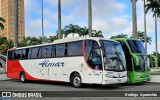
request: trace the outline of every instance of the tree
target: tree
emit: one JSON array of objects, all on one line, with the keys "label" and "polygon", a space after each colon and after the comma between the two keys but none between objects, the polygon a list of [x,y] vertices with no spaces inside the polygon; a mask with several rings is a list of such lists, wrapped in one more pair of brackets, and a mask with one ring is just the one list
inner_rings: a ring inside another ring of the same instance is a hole
[{"label": "tree", "polygon": [[92,1],[90,0],[88,0],[88,23],[89,33],[89,37],[92,37]]},{"label": "tree", "polygon": [[70,24],[68,26],[67,24],[64,28],[64,30],[65,30],[67,35],[72,33],[73,34],[73,38],[75,33],[79,34],[80,32],[80,27],[78,25]]},{"label": "tree", "polygon": [[80,28],[80,31],[79,36],[83,36],[84,38],[85,35],[89,35],[88,34],[89,29],[86,27],[82,28]]},{"label": "tree", "polygon": [[62,39],[61,28],[61,0],[58,0],[58,39]]},{"label": "tree", "polygon": [[100,31],[93,30],[92,32],[92,36],[95,37],[103,37],[102,32],[103,31],[98,30]]},{"label": "tree", "polygon": [[[145,43],[145,36],[144,32],[139,31],[138,33],[137,31],[138,35],[138,39],[140,39],[142,43]],[[152,38],[148,36],[147,36],[146,37],[146,43],[149,43],[151,46]]]},{"label": "tree", "polygon": [[52,43],[54,41],[58,39],[58,37],[56,36],[49,36],[48,41],[48,43]]},{"label": "tree", "polygon": [[122,33],[122,34],[114,36],[110,36],[112,37],[109,39],[118,38],[128,38],[128,35]]},{"label": "tree", "polygon": [[4,24],[2,23],[5,23],[5,18],[4,20],[1,16],[0,18],[0,30],[3,30],[4,28]]},{"label": "tree", "polygon": [[[158,60],[158,54],[157,41],[157,17],[160,17],[160,0],[147,0],[146,9],[146,14],[151,8],[152,13],[153,11],[153,16],[155,19],[155,40],[156,44],[155,42],[156,52],[156,57]],[[157,63],[156,62],[156,67],[158,67],[158,61],[156,61]]]},{"label": "tree", "polygon": [[133,27],[132,25],[133,34],[133,38],[137,38],[137,20],[136,7],[136,1],[138,0],[132,0],[132,21]]}]

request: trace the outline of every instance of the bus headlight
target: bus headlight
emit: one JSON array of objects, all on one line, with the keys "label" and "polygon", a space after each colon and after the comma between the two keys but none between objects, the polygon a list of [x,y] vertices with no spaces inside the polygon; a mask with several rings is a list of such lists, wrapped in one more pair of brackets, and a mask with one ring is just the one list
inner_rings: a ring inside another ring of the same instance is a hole
[{"label": "bus headlight", "polygon": [[140,75],[136,75],[136,78],[141,78],[141,76]]},{"label": "bus headlight", "polygon": [[113,78],[113,75],[110,75],[106,74],[105,76],[108,78]]}]

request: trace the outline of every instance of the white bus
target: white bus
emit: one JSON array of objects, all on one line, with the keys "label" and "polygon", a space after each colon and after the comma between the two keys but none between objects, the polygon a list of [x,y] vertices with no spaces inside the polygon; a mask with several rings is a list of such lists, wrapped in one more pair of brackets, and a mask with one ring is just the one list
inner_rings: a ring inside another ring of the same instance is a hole
[{"label": "white bus", "polygon": [[92,84],[101,84],[103,85],[108,84],[112,84],[125,83],[127,80],[126,62],[123,50],[121,46],[118,42],[111,40],[107,40],[103,38],[95,38],[91,37],[93,38],[76,38],[57,40],[52,43],[48,44],[39,45],[19,48],[15,48],[8,50],[7,65],[7,76],[10,78],[16,79],[20,79],[21,82],[26,82],[26,80],[44,80],[57,81],[68,82],[72,83],[74,87],[81,87],[83,83]]}]

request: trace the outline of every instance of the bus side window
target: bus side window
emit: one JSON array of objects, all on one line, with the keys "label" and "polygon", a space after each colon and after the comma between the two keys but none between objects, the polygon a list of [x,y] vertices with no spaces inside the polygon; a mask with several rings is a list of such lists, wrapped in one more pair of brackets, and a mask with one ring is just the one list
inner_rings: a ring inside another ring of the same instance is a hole
[{"label": "bus side window", "polygon": [[77,41],[79,42],[75,42],[67,43],[68,48],[67,51],[68,56],[77,56],[82,55],[82,41]]},{"label": "bus side window", "polygon": [[56,57],[64,57],[65,55],[65,44],[60,44],[56,45]]},{"label": "bus side window", "polygon": [[41,48],[39,47],[35,47],[37,48],[32,48],[31,57],[33,59],[40,58],[41,56]]},{"label": "bus side window", "polygon": [[27,48],[28,49],[23,49],[22,52],[22,59],[29,59],[29,56],[31,49]]},{"label": "bus side window", "polygon": [[13,51],[8,51],[8,60],[13,60]]},{"label": "bus side window", "polygon": [[21,59],[21,51],[23,50],[15,50],[14,53],[14,59],[18,60]]},{"label": "bus side window", "polygon": [[52,46],[45,46],[43,47],[42,48],[42,58],[45,58],[52,57],[51,53],[52,55]]}]

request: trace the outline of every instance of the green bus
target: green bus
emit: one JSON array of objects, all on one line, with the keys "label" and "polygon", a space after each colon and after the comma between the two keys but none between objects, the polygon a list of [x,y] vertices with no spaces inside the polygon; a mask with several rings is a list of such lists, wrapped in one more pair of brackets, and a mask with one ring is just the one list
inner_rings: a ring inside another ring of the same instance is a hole
[{"label": "green bus", "polygon": [[128,78],[127,83],[134,83],[132,84],[137,83],[141,83],[146,82],[150,80],[150,67],[149,56],[146,51],[141,41],[136,39],[130,38],[115,38],[112,40],[116,40],[116,41],[120,42],[121,45],[125,54],[126,60],[127,70],[127,74]]}]

